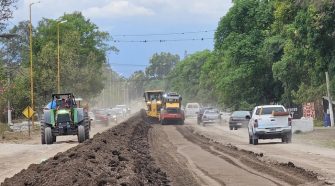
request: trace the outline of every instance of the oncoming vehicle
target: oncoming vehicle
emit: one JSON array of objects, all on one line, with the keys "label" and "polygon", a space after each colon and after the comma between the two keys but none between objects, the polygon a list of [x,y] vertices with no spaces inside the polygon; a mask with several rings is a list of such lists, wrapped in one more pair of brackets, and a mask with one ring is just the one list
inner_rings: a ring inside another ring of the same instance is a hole
[{"label": "oncoming vehicle", "polygon": [[[249,144],[258,145],[258,139],[270,139],[281,138],[282,142],[290,143],[292,138],[292,129],[291,118],[289,114],[286,110],[283,105],[266,105],[262,106],[257,106],[253,109],[251,118],[248,125],[249,139]],[[248,115],[246,118],[250,118]]]},{"label": "oncoming vehicle", "polygon": [[185,116],[188,117],[194,117],[198,115],[196,114],[200,111],[200,107],[201,108],[199,103],[187,103],[185,109]]},{"label": "oncoming vehicle", "polygon": [[204,108],[200,108],[199,112],[197,112],[197,124],[200,124],[202,121],[202,117],[206,109],[207,110],[214,109],[211,107],[202,107]]},{"label": "oncoming vehicle", "polygon": [[229,119],[229,129],[231,130],[235,129],[236,130],[239,128],[243,127],[247,127],[249,120],[247,117],[248,115],[250,118],[250,112],[248,111],[234,111],[231,115]]},{"label": "oncoming vehicle", "polygon": [[160,111],[162,107],[162,97],[164,93],[164,91],[160,90],[152,90],[150,91],[145,91],[144,95],[143,95],[147,106],[146,115],[149,121],[158,122],[159,120]]},{"label": "oncoming vehicle", "polygon": [[128,109],[126,105],[116,105],[115,108],[120,108],[122,110],[123,116],[123,117],[127,117],[125,116],[128,115]]},{"label": "oncoming vehicle", "polygon": [[109,118],[107,110],[103,109],[97,109],[99,110],[95,110],[95,119],[96,123],[98,123],[103,124],[107,126],[109,123]]},{"label": "oncoming vehicle", "polygon": [[123,110],[120,108],[112,108],[111,110],[114,112],[117,118],[117,119],[122,118],[123,118]]},{"label": "oncoming vehicle", "polygon": [[203,115],[202,118],[201,124],[202,123],[204,127],[206,123],[221,123],[222,119],[221,121],[221,116],[220,112],[216,109],[208,109],[210,110],[205,110]]},{"label": "oncoming vehicle", "polygon": [[52,101],[49,103],[47,108],[44,108],[44,113],[43,117],[41,121],[41,144],[51,144],[57,141],[56,140],[57,136],[70,135],[77,135],[79,143],[81,143],[87,139],[89,139],[90,123],[88,113],[84,111],[84,108],[79,108],[72,93],[66,93],[62,94],[52,94]]},{"label": "oncoming vehicle", "polygon": [[185,116],[184,118],[184,113],[181,109],[181,105],[182,97],[178,94],[173,92],[171,93],[167,93],[163,95],[162,103],[162,107],[160,113],[159,119],[162,125],[163,124],[169,123],[174,124],[184,124]]}]

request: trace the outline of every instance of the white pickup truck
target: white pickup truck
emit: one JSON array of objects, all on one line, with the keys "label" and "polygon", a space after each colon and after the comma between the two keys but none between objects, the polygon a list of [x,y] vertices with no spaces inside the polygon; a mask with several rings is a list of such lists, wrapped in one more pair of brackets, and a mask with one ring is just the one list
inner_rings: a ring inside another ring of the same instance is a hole
[{"label": "white pickup truck", "polygon": [[281,138],[283,143],[290,143],[292,136],[292,130],[291,117],[283,105],[265,105],[263,106],[257,106],[253,109],[251,118],[247,116],[248,120],[250,118],[248,126],[249,138],[249,144],[258,145],[258,139],[268,139]]}]

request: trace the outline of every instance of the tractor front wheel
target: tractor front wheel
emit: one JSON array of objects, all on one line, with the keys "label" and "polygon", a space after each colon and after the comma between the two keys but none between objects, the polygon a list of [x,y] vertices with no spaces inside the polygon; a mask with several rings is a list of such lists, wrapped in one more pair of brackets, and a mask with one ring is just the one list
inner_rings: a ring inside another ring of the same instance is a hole
[{"label": "tractor front wheel", "polygon": [[53,140],[52,131],[51,127],[45,127],[45,135],[44,133],[45,137],[45,143],[48,144],[53,144]]},{"label": "tractor front wheel", "polygon": [[85,131],[85,127],[83,125],[79,125],[81,126],[78,126],[78,142],[80,143],[84,142],[86,138]]}]

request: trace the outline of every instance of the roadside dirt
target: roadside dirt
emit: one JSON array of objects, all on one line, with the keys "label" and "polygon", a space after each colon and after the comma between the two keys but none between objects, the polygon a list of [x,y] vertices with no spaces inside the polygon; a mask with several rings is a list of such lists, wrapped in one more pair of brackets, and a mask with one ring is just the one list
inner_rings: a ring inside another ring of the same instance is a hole
[{"label": "roadside dirt", "polygon": [[139,115],[137,115],[107,131],[97,135],[92,139],[86,141],[82,144],[76,146],[63,153],[59,153],[55,156],[39,164],[33,164],[29,166],[27,170],[23,170],[11,178],[6,179],[2,185],[94,185],[167,185],[169,182],[165,173],[160,170],[155,164],[150,156],[148,140],[148,131],[150,126],[146,125]]}]

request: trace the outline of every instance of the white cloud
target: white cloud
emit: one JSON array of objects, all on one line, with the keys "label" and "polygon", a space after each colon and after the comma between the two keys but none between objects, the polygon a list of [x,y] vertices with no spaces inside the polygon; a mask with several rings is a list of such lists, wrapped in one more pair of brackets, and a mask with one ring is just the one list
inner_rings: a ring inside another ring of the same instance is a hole
[{"label": "white cloud", "polygon": [[[102,23],[99,26],[103,28],[108,28],[116,22],[120,20],[124,21],[125,19],[129,23],[133,21],[141,21],[166,24],[206,24],[209,22],[218,22],[219,18],[225,15],[225,14],[232,5],[231,0],[41,0],[41,3],[33,5],[32,12],[33,24],[36,24],[42,17],[55,19],[61,16],[65,13],[70,13],[76,11],[81,11],[88,18],[98,23]],[[29,4],[40,0],[20,0],[17,2],[18,9],[14,11],[14,19],[12,22],[16,23],[16,22],[29,19]]]},{"label": "white cloud", "polygon": [[135,4],[128,1],[123,0],[121,1],[112,1],[107,4],[103,6],[97,7],[99,6],[91,7],[83,11],[84,15],[89,16],[87,17],[100,18],[122,17],[137,16],[149,16],[154,15],[154,11],[145,7],[136,5]]}]

